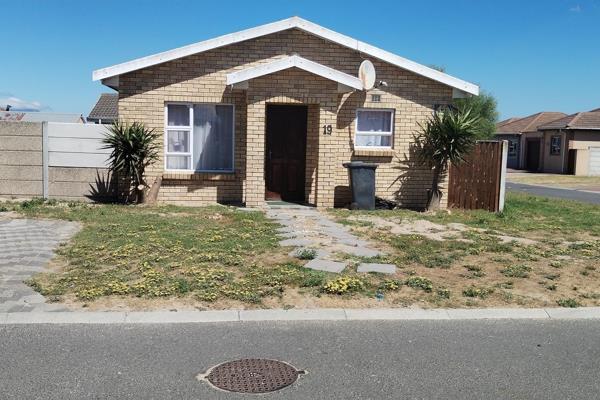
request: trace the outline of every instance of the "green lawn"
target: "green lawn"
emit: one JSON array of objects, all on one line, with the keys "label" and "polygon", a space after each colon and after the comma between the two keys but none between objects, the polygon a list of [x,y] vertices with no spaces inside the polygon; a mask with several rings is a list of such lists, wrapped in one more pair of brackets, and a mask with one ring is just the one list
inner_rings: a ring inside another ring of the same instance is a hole
[{"label": "green lawn", "polygon": [[[13,210],[27,218],[54,218],[79,221],[84,227],[70,242],[60,248],[49,272],[37,275],[28,283],[51,301],[59,301],[77,307],[108,309],[123,307],[137,309],[193,307],[207,308],[256,307],[387,307],[417,305],[424,307],[450,307],[600,305],[600,207],[567,201],[553,200],[524,195],[508,194],[505,212],[497,214],[480,211],[442,211],[432,214],[400,210],[355,211],[330,209],[330,215],[386,252],[388,256],[366,259],[337,254],[352,263],[342,275],[321,273],[301,267],[312,256],[307,251],[301,260],[288,257],[289,248],[278,247],[277,226],[260,212],[241,211],[232,207],[201,207],[99,205],[34,201],[0,205],[0,211]],[[439,241],[417,233],[393,233],[391,226],[381,226],[381,220],[404,228],[412,223],[426,221],[442,231],[459,222],[467,227]],[[398,266],[397,275],[358,274],[355,267],[360,261],[391,262]],[[534,242],[506,242],[499,234],[530,239]]]},{"label": "green lawn", "polygon": [[203,302],[213,302],[223,298],[249,303],[259,303],[265,297],[278,295],[288,286],[318,286],[324,283],[325,275],[301,267],[282,253],[275,231],[277,226],[268,220],[259,212],[245,212],[225,207],[188,208],[171,206],[155,207],[112,205],[88,205],[77,203],[64,204],[58,203],[42,204],[38,201],[15,207],[26,217],[63,219],[82,222],[84,227],[69,244],[59,249],[57,262],[60,266],[55,272],[38,275],[29,283],[41,293],[57,301],[66,296],[82,302],[88,302],[102,297],[117,296],[144,298],[188,297]]}]

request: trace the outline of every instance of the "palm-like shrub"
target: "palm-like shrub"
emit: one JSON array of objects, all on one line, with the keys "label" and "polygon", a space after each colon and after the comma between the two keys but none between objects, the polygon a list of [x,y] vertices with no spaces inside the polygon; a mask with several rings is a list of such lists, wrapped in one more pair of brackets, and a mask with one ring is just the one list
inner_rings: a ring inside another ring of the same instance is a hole
[{"label": "palm-like shrub", "polygon": [[422,162],[432,169],[432,185],[428,193],[427,210],[433,210],[439,208],[442,193],[439,186],[441,178],[445,175],[450,164],[457,165],[464,161],[465,156],[471,152],[480,134],[480,118],[474,115],[470,108],[450,109],[437,112],[422,125],[420,134],[417,138],[417,144],[419,148],[419,155]]},{"label": "palm-like shrub", "polygon": [[109,127],[102,141],[106,145],[102,148],[112,150],[109,158],[110,170],[117,175],[126,179],[129,183],[129,196],[134,195],[135,201],[139,202],[143,201],[144,192],[147,187],[144,176],[146,168],[151,164],[158,159],[160,146],[159,143],[159,136],[151,129],[145,127],[143,123],[136,122],[129,124],[118,121]]}]

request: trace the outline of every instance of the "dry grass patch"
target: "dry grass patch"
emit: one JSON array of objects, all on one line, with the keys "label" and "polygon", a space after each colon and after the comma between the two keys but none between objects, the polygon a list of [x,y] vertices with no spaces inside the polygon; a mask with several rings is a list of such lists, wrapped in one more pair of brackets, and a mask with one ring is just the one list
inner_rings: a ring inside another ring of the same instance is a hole
[{"label": "dry grass patch", "polygon": [[[367,212],[331,211],[338,221],[351,226],[353,231],[378,244],[390,255],[378,261],[395,263],[399,268],[398,278],[416,276],[428,279],[432,284],[431,296],[405,299],[410,305],[412,301],[423,301],[429,305],[454,307],[475,306],[479,307],[496,306],[532,307],[536,306],[579,305],[600,306],[600,274],[596,266],[600,257],[600,207],[573,202],[510,194],[505,212],[498,214],[476,211],[457,211],[426,214],[402,210],[380,210]],[[434,295],[439,288],[444,290],[445,296]],[[575,303],[564,299],[576,299]]]},{"label": "dry grass patch", "polygon": [[579,188],[596,187],[600,188],[600,176],[581,176],[557,174],[529,173],[511,173],[507,175],[507,181],[518,183],[540,185],[545,185],[566,188]]}]

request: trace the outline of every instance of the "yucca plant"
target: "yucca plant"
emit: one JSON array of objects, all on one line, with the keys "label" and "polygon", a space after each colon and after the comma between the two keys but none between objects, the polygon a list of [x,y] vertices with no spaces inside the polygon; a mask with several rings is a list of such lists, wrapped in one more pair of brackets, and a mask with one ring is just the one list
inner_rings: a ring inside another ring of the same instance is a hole
[{"label": "yucca plant", "polygon": [[136,202],[142,202],[144,197],[144,193],[147,187],[144,175],[147,167],[158,159],[160,147],[159,142],[160,136],[151,129],[145,127],[143,123],[135,122],[131,124],[119,121],[117,121],[109,127],[102,140],[105,146],[102,148],[111,150],[109,158],[110,170],[120,176],[128,180],[130,185],[128,198],[133,196]]},{"label": "yucca plant", "polygon": [[471,108],[453,109],[449,108],[438,112],[428,119],[424,125],[420,125],[421,131],[417,138],[420,160],[432,169],[432,181],[431,188],[428,192],[427,209],[429,211],[439,208],[442,193],[439,186],[441,179],[448,169],[450,164],[459,165],[471,151],[480,135],[480,118],[472,114]]}]

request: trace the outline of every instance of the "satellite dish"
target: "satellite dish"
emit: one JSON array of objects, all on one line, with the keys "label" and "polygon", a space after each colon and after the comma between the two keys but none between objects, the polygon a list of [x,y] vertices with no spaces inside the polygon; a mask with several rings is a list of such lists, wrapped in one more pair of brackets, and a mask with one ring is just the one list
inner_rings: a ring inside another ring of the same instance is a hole
[{"label": "satellite dish", "polygon": [[360,65],[358,73],[358,76],[363,85],[364,90],[369,90],[373,88],[375,83],[376,77],[375,67],[372,62],[368,60],[364,60]]}]

